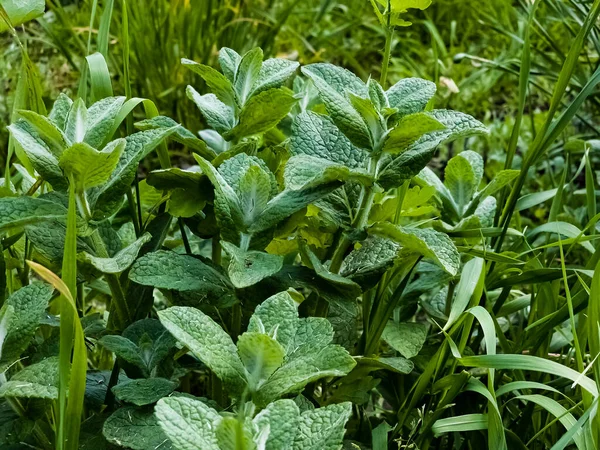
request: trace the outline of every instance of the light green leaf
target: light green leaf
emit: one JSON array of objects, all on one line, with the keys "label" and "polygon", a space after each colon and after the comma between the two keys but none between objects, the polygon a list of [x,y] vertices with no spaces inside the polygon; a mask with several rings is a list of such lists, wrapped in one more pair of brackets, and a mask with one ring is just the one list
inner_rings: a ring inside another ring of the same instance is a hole
[{"label": "light green leaf", "polygon": [[141,369],[147,374],[149,374],[148,367],[141,354],[139,347],[132,341],[124,337],[117,335],[105,335],[98,342],[109,351],[114,352],[117,356],[130,363],[133,364]]},{"label": "light green leaf", "polygon": [[253,223],[256,218],[264,211],[271,196],[271,183],[270,174],[258,165],[251,165],[245,173],[240,176],[238,188],[238,195],[240,207],[244,217],[244,224],[246,227]]},{"label": "light green leaf", "polygon": [[129,278],[133,281],[142,285],[155,287],[161,289],[167,289],[179,291],[193,291],[203,294],[209,299],[215,299],[233,296],[232,286],[228,279],[214,266],[204,262],[200,259],[186,255],[182,255],[169,251],[157,251],[143,256],[136,261],[129,272]]},{"label": "light green leaf", "polygon": [[446,234],[435,231],[431,229],[426,229],[410,228],[381,222],[376,224],[369,229],[370,233],[391,239],[398,243],[405,249],[419,253],[428,258],[431,258],[447,272],[452,275],[456,275],[460,267],[460,257],[455,245]]},{"label": "light green leaf", "polygon": [[232,395],[241,394],[246,384],[245,369],[237,354],[237,349],[228,334],[213,320],[199,310],[187,307],[172,307],[158,313],[162,324],[177,340],[190,349],[193,354],[203,362],[230,388]]},{"label": "light green leaf", "polygon": [[239,119],[239,123],[232,129],[223,134],[226,139],[230,140],[263,133],[276,126],[282,119],[286,117],[297,100],[294,97],[292,91],[284,87],[269,89],[251,97],[245,105],[240,114]]},{"label": "light green leaf", "polygon": [[294,74],[299,66],[298,62],[288,60],[280,58],[272,58],[264,61],[261,68],[256,81],[253,85],[251,95],[255,95],[261,92],[274,88],[279,88]]},{"label": "light green leaf", "polygon": [[342,275],[351,279],[364,287],[371,287],[375,285],[383,274],[394,262],[398,254],[400,246],[392,240],[376,236],[370,236],[351,252],[344,260],[341,270]]},{"label": "light green leaf", "polygon": [[237,344],[238,354],[248,373],[247,377],[251,389],[256,390],[283,364],[285,353],[284,348],[273,338],[266,334],[254,332],[245,332],[239,338]]},{"label": "light green leaf", "polygon": [[424,135],[431,132],[442,130],[446,127],[431,116],[424,113],[414,113],[401,118],[397,125],[390,131],[386,138],[383,151],[393,154],[397,154],[402,152]]},{"label": "light green leaf", "polygon": [[[27,349],[40,323],[41,318],[47,307],[53,292],[53,288],[46,284],[35,282],[16,291],[6,300],[0,312],[3,326],[0,332],[0,372],[19,358],[22,352]],[[5,314],[10,307],[11,313]]]},{"label": "light green leaf", "polygon": [[73,102],[65,93],[60,93],[56,99],[50,112],[48,117],[60,130],[64,130],[66,123],[67,117],[73,103]]},{"label": "light green leaf", "polygon": [[222,71],[224,75],[228,78],[231,83],[234,83],[236,74],[241,60],[241,56],[235,51],[231,49],[226,47],[222,47],[219,51],[218,61]]},{"label": "light green leaf", "polygon": [[90,264],[103,273],[116,274],[124,272],[136,259],[142,247],[145,243],[149,242],[152,236],[148,233],[146,233],[131,244],[121,250],[112,257],[106,258],[97,257],[85,252],[81,254],[79,259],[84,261]]},{"label": "light green leaf", "polygon": [[383,332],[382,337],[388,344],[406,358],[412,358],[418,355],[426,340],[427,336],[427,329],[426,325],[419,323],[407,323],[409,322],[400,323],[393,321],[389,321],[386,326]]},{"label": "light green leaf", "polygon": [[200,95],[192,86],[187,86],[186,91],[188,98],[194,102],[206,120],[207,124],[219,132],[222,133],[229,131],[234,125],[234,116],[233,109],[222,102],[213,94]]},{"label": "light green leaf", "polygon": [[24,111],[18,111],[19,116],[26,120],[38,136],[40,138],[46,143],[54,156],[59,159],[64,149],[69,145],[66,138],[61,131],[50,119],[35,112],[23,110]]},{"label": "light green leaf", "polygon": [[366,151],[355,146],[340,131],[329,117],[306,110],[295,117],[292,127],[292,134],[290,140],[290,152],[294,155],[306,155],[325,159],[335,163],[342,164],[352,169],[357,168],[365,168],[368,155]]},{"label": "light green leaf", "polygon": [[105,183],[111,176],[117,165],[126,145],[126,139],[118,139],[108,144],[101,152],[97,150],[85,143],[77,143],[66,149],[63,153],[59,161],[59,165],[64,171],[67,176],[72,176],[75,180],[78,192],[81,192],[90,188],[99,186]]},{"label": "light green leaf", "polygon": [[117,410],[105,421],[103,428],[103,434],[107,441],[115,445],[135,450],[167,450],[176,449],[162,429],[157,418],[151,410],[133,407],[125,407]]},{"label": "light green leaf", "polygon": [[281,292],[270,297],[256,307],[256,309],[250,320],[248,327],[248,332],[254,332],[263,333],[275,338],[286,350],[287,353],[294,339],[298,325],[298,315],[297,304],[288,292]]},{"label": "light green leaf", "polygon": [[84,142],[97,149],[102,148],[103,144],[112,138],[111,133],[115,121],[125,101],[125,97],[122,96],[118,97],[107,97],[91,105],[87,112],[87,121]]},{"label": "light green leaf", "polygon": [[162,429],[177,450],[220,450],[215,431],[221,418],[216,411],[199,400],[183,397],[168,397],[160,400],[155,407],[155,414]]},{"label": "light green leaf", "polygon": [[249,425],[249,422],[241,423],[236,417],[230,416],[224,416],[218,423],[216,429],[216,436],[220,450],[256,450],[256,445],[253,439],[252,431]]},{"label": "light green leaf", "polygon": [[232,83],[222,74],[213,68],[204,64],[200,64],[188,59],[183,58],[180,63],[199,75],[210,89],[220,101],[231,107],[235,106],[235,94]]},{"label": "light green leaf", "polygon": [[257,47],[244,54],[237,68],[234,85],[240,105],[244,106],[249,98],[252,88],[258,79],[262,64],[263,56],[263,52],[261,48]]},{"label": "light green leaf", "polygon": [[517,178],[520,172],[519,170],[501,170],[495,175],[494,179],[490,182],[479,192],[478,196],[482,199],[486,197],[494,194]]},{"label": "light green leaf", "polygon": [[79,98],[73,102],[73,104],[67,117],[67,121],[65,127],[65,133],[67,138],[71,144],[79,143],[84,141],[87,130],[87,126],[88,122],[87,115],[88,112],[83,99]]},{"label": "light green leaf", "polygon": [[[13,27],[16,27],[34,19],[44,14],[45,8],[45,0],[3,0],[2,5],[6,12],[10,20]],[[0,23],[0,32],[5,32],[8,28],[7,24],[2,20]]]},{"label": "light green leaf", "polygon": [[26,367],[17,373],[7,382],[0,386],[0,397],[34,398],[51,399],[58,399],[58,357],[49,357],[44,359],[40,362]]},{"label": "light green leaf", "polygon": [[142,378],[128,381],[118,384],[111,389],[115,397],[121,401],[131,403],[138,406],[148,405],[156,402],[162,398],[167,396],[173,392],[177,387],[177,383],[164,378],[150,378],[146,379]]},{"label": "light green leaf", "polygon": [[27,225],[58,219],[66,219],[67,209],[63,206],[52,201],[39,198],[25,196],[23,197],[8,197],[0,198],[0,232]]},{"label": "light green leaf", "polygon": [[292,450],[295,437],[299,430],[300,409],[293,400],[287,399],[275,401],[271,403],[256,416],[253,420],[254,425],[258,428],[259,433],[268,431],[265,450]]},{"label": "light green leaf", "polygon": [[362,80],[349,70],[327,63],[317,63],[302,67],[302,72],[310,78],[317,77],[325,82],[339,94],[344,95],[349,92],[361,97],[365,98],[369,96],[368,90],[366,85]]},{"label": "light green leaf", "polygon": [[424,111],[430,99],[435,95],[436,89],[436,84],[430,81],[418,78],[406,78],[401,80],[387,90],[386,94],[389,102],[390,107],[398,109],[398,115],[403,116]]},{"label": "light green leaf", "polygon": [[231,257],[228,269],[228,274],[233,285],[237,288],[243,288],[251,286],[266,278],[280,271],[283,265],[283,256],[269,254],[264,252],[256,251],[243,251],[234,245],[224,241],[222,243],[223,248]]},{"label": "light green leaf", "polygon": [[477,191],[483,175],[483,158],[474,151],[466,150],[451,158],[445,170],[444,184],[448,189],[457,205],[459,214],[461,214],[469,203]]},{"label": "light green leaf", "polygon": [[345,426],[352,413],[352,404],[348,402],[335,404],[302,413],[299,420],[299,430],[294,439],[292,449],[295,450],[337,450],[341,447],[345,431]]}]

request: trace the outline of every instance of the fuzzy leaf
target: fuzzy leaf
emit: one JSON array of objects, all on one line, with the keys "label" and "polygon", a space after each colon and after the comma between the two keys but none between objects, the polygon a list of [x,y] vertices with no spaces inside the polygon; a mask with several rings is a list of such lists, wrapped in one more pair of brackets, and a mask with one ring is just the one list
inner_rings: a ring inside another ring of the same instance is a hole
[{"label": "fuzzy leaf", "polygon": [[253,422],[260,432],[268,428],[268,436],[265,448],[267,450],[292,450],[295,437],[298,432],[298,427],[300,415],[300,410],[294,401],[289,399],[275,401],[271,403],[254,418]]},{"label": "fuzzy leaf", "polygon": [[105,421],[103,428],[103,434],[107,441],[116,445],[134,450],[169,450],[178,448],[172,444],[161,428],[152,410],[133,407],[125,407],[117,410]]},{"label": "fuzzy leaf", "polygon": [[288,292],[281,292],[270,297],[256,307],[256,309],[250,320],[248,327],[248,332],[258,332],[267,334],[275,338],[284,348],[287,352],[294,339],[298,325],[298,314],[297,305]]},{"label": "fuzzy leaf", "polygon": [[251,95],[255,95],[261,92],[274,88],[278,88],[284,84],[296,71],[299,66],[298,62],[288,60],[280,58],[272,58],[264,61],[261,68],[256,81],[253,86]]},{"label": "fuzzy leaf", "polygon": [[121,250],[112,257],[108,258],[101,258],[85,252],[81,254],[79,259],[84,261],[90,264],[103,273],[115,274],[124,272],[136,259],[143,245],[150,241],[151,237],[150,233],[146,233],[131,244]]},{"label": "fuzzy leaf", "polygon": [[8,197],[0,198],[0,232],[14,228],[56,219],[66,219],[67,209],[59,204],[45,199],[24,196],[22,197]]},{"label": "fuzzy leaf", "polygon": [[154,403],[172,393],[177,387],[177,383],[167,379],[161,378],[150,378],[146,379],[140,379],[132,380],[120,383],[113,387],[112,391],[119,400],[141,406]]},{"label": "fuzzy leaf", "polygon": [[436,86],[433,82],[418,78],[406,78],[401,80],[391,87],[386,92],[390,107],[398,109],[398,115],[403,116],[424,111],[426,106],[429,101],[435,94],[436,90]]},{"label": "fuzzy leaf", "polygon": [[231,257],[228,269],[228,274],[233,285],[237,288],[243,288],[251,286],[281,270],[284,258],[278,255],[272,255],[264,252],[256,251],[243,251],[234,245],[224,241],[222,243],[223,248]]},{"label": "fuzzy leaf", "polygon": [[424,135],[431,132],[442,130],[446,127],[434,118],[424,113],[415,113],[403,117],[387,136],[384,146],[384,151],[393,154],[397,154],[402,152]]},{"label": "fuzzy leaf", "polygon": [[219,50],[219,55],[218,60],[222,71],[232,84],[235,80],[235,77],[241,60],[241,56],[235,51],[226,47],[224,47]]},{"label": "fuzzy leaf", "polygon": [[172,307],[158,313],[161,322],[179,342],[189,348],[192,353],[209,367],[231,390],[233,395],[240,394],[246,385],[246,378],[244,366],[237,355],[237,349],[228,334],[216,323],[209,317],[197,309],[186,307]]},{"label": "fuzzy leaf", "polygon": [[418,355],[425,342],[427,335],[427,328],[424,324],[414,323],[398,323],[390,320],[386,325],[382,337],[388,344],[406,358],[412,358]]},{"label": "fuzzy leaf", "polygon": [[240,105],[245,105],[247,100],[248,100],[252,89],[258,78],[262,66],[263,54],[263,50],[257,47],[244,54],[237,68],[234,85]]},{"label": "fuzzy leaf", "polygon": [[447,187],[456,203],[461,214],[464,209],[468,204],[477,190],[481,181],[483,174],[483,160],[480,155],[470,150],[466,150],[451,158],[445,170],[444,185]]},{"label": "fuzzy leaf", "polygon": [[111,139],[111,132],[115,121],[125,101],[125,97],[122,96],[118,97],[107,97],[91,105],[87,112],[87,117],[86,130],[84,138],[84,142],[97,149],[102,148],[103,143]]},{"label": "fuzzy leaf", "polygon": [[186,88],[186,94],[196,105],[210,126],[220,133],[224,133],[230,130],[234,125],[234,120],[233,109],[222,102],[213,94],[200,95],[191,85]]},{"label": "fuzzy leaf", "polygon": [[335,404],[305,412],[301,414],[299,422],[299,429],[294,439],[292,449],[295,450],[337,450],[341,447],[345,431],[345,426],[352,413],[352,404],[348,402]]},{"label": "fuzzy leaf", "polygon": [[54,399],[58,399],[58,357],[49,357],[44,359],[40,362],[26,367],[17,373],[7,382],[0,386],[0,398],[5,397],[31,398]]},{"label": "fuzzy leaf", "polygon": [[204,64],[200,64],[188,59],[183,58],[180,63],[200,76],[204,80],[206,84],[219,100],[227,105],[232,107],[235,103],[235,93],[231,82],[222,74],[213,68]]},{"label": "fuzzy leaf", "polygon": [[237,344],[238,354],[248,373],[248,381],[251,389],[255,390],[261,386],[283,363],[285,355],[285,350],[276,340],[266,334],[254,332],[245,332],[239,338]]}]

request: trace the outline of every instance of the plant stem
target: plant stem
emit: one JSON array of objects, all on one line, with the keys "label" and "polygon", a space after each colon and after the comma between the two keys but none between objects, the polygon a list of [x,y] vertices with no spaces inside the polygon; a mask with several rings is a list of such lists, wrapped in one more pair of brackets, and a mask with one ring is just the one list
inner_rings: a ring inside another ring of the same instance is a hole
[{"label": "plant stem", "polygon": [[393,38],[394,32],[393,27],[388,26],[385,30],[386,38],[384,52],[384,56],[382,64],[381,74],[380,81],[381,86],[385,89],[391,53],[391,46]]}]

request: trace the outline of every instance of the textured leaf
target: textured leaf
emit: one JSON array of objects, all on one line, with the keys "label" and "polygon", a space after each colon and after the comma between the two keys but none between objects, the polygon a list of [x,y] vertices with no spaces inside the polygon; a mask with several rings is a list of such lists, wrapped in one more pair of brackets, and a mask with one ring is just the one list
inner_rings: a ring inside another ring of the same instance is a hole
[{"label": "textured leaf", "polygon": [[[362,117],[354,108],[344,93],[343,88],[340,84],[340,79],[347,76],[342,74],[343,69],[335,70],[331,69],[331,72],[336,72],[336,78],[331,77],[332,82],[322,78],[323,68],[324,64],[315,64],[302,67],[302,72],[311,79],[318,90],[322,101],[325,105],[330,116],[338,127],[349,139],[352,143],[361,148],[369,149],[371,146],[371,138],[369,130]],[[348,85],[347,90],[351,91],[353,85]],[[363,91],[366,91],[366,87],[363,83]],[[330,75],[329,69],[326,75]]]},{"label": "textured leaf", "polygon": [[110,351],[113,352],[119,357],[145,371],[146,375],[149,373],[146,362],[142,356],[139,347],[132,341],[124,337],[116,335],[108,335],[102,337],[99,342],[104,347]]},{"label": "textured leaf", "polygon": [[260,432],[265,429],[269,430],[265,448],[267,450],[292,450],[295,437],[298,432],[298,428],[300,416],[300,410],[294,401],[289,399],[275,401],[271,403],[254,418],[253,422]]},{"label": "textured leaf", "polygon": [[131,407],[125,407],[117,410],[105,421],[103,428],[103,434],[107,441],[118,446],[129,448],[133,450],[169,450],[178,448],[172,444],[161,428],[156,417],[151,409]]},{"label": "textured leaf", "polygon": [[112,388],[113,393],[119,400],[141,406],[154,403],[172,393],[177,387],[177,383],[163,378],[150,378],[146,379],[139,379],[127,381],[123,383],[118,384]]},{"label": "textured leaf", "polygon": [[378,181],[385,189],[399,186],[405,181],[411,178],[421,171],[431,159],[438,145],[453,140],[480,134],[485,134],[489,131],[484,125],[470,116],[459,112],[447,110],[435,110],[427,113],[447,128],[424,135],[398,156],[391,159],[381,170]]},{"label": "textured leaf", "polygon": [[115,274],[123,272],[135,261],[143,245],[150,241],[151,237],[150,233],[146,233],[131,244],[121,250],[112,257],[108,258],[101,258],[90,254],[86,252],[80,255],[80,259],[90,264],[103,273]]},{"label": "textured leaf", "polygon": [[333,162],[342,164],[350,168],[365,168],[368,155],[366,151],[355,146],[342,134],[329,117],[315,113],[311,111],[301,112],[294,120],[290,142],[290,152],[294,155],[302,154],[325,159]]},{"label": "textured leaf", "polygon": [[454,244],[446,234],[429,229],[408,228],[388,223],[376,223],[368,232],[391,239],[400,244],[404,250],[405,249],[419,253],[428,258],[432,259],[442,267],[447,272],[452,275],[456,275],[460,267],[460,256]]},{"label": "textured leaf", "polygon": [[8,197],[0,198],[0,232],[10,229],[36,223],[58,219],[65,219],[67,212],[66,208],[52,201],[39,198],[25,196],[23,197]]},{"label": "textured leaf", "polygon": [[263,50],[257,47],[244,54],[237,68],[234,85],[240,105],[244,105],[248,99],[252,89],[258,78],[262,66],[263,54]]},{"label": "textured leaf", "polygon": [[40,362],[26,367],[17,373],[7,382],[0,386],[0,397],[36,398],[49,399],[58,399],[58,383],[59,379],[58,372],[58,357],[49,357],[44,359]]},{"label": "textured leaf", "polygon": [[96,150],[86,143],[77,143],[65,150],[62,155],[59,161],[59,165],[64,171],[67,176],[72,176],[74,177],[78,192],[104,184],[110,177],[117,164],[126,144],[126,139],[117,139],[109,144],[101,151]]},{"label": "textured leaf", "polygon": [[48,146],[53,155],[58,158],[60,157],[64,149],[69,145],[66,138],[62,132],[50,119],[35,112],[34,111],[23,111],[18,111],[19,115],[25,119],[32,128],[32,129]]},{"label": "textured leaf", "polygon": [[251,165],[248,169],[241,177],[239,181],[238,191],[238,195],[240,207],[244,216],[244,224],[246,228],[259,216],[265,208],[271,196],[271,185],[270,174],[258,165]]},{"label": "textured leaf", "polygon": [[402,374],[410,374],[414,368],[413,362],[403,357],[388,357],[384,358],[381,357],[377,358],[357,358],[358,368],[367,368],[370,370],[390,370],[390,371]]},{"label": "textured leaf", "polygon": [[418,78],[406,78],[401,80],[394,85],[386,92],[390,107],[398,109],[398,115],[403,116],[424,111],[427,104],[431,98],[435,95],[436,89],[435,83]]},{"label": "textured leaf", "polygon": [[364,287],[371,287],[375,285],[383,274],[394,262],[398,254],[400,246],[392,240],[376,236],[371,236],[361,243],[360,247],[354,249],[345,259],[341,271],[342,275],[351,279]]},{"label": "textured leaf", "polygon": [[[0,331],[0,373],[8,365],[13,363],[29,345],[40,323],[41,318],[47,307],[53,292],[53,288],[46,284],[35,282],[16,291],[6,300],[0,312],[0,318],[7,318],[7,323],[0,327],[5,331]],[[3,314],[8,308],[12,308],[10,315]]]},{"label": "textured leaf", "polygon": [[297,100],[295,99],[291,90],[284,88],[275,88],[260,92],[260,93],[251,97],[242,110],[239,117],[239,122],[233,129],[223,134],[226,139],[240,138],[263,133],[276,126],[282,119],[286,117]]},{"label": "textured leaf", "polygon": [[215,430],[221,418],[216,411],[197,399],[181,397],[162,398],[155,407],[155,413],[161,428],[178,450],[220,450],[217,441]]},{"label": "textured leaf", "polygon": [[223,248],[231,257],[228,269],[229,277],[233,285],[237,288],[243,288],[251,286],[268,277],[276,273],[282,268],[284,257],[277,255],[272,255],[264,252],[256,251],[243,251],[234,245],[224,241],[222,243]]},{"label": "textured leaf", "polygon": [[191,85],[186,88],[186,93],[189,99],[194,102],[204,117],[209,126],[221,133],[229,131],[234,125],[234,118],[233,109],[222,102],[213,94],[200,95]]},{"label": "textured leaf", "polygon": [[190,349],[192,353],[209,367],[223,382],[229,386],[233,395],[240,394],[246,385],[246,378],[244,366],[237,355],[237,350],[228,334],[216,323],[209,317],[197,309],[186,307],[172,307],[158,313],[161,322],[177,340]]},{"label": "textured leaf", "polygon": [[386,138],[383,151],[393,154],[397,154],[402,152],[424,135],[431,132],[442,130],[446,127],[431,116],[424,113],[415,113],[403,117],[393,129],[389,133]]},{"label": "textured leaf", "polygon": [[256,446],[253,437],[251,428],[248,422],[241,423],[237,417],[229,416],[224,416],[218,423],[216,430],[216,436],[220,450],[237,450],[241,449],[246,450],[256,450]]},{"label": "textured leaf", "polygon": [[219,64],[223,73],[232,83],[235,81],[235,76],[237,72],[241,57],[238,53],[231,49],[226,47],[224,47],[219,50]]},{"label": "textured leaf", "polygon": [[478,154],[470,150],[466,150],[451,158],[445,170],[444,184],[450,192],[457,205],[460,214],[471,200],[478,188],[483,176],[483,158]]},{"label": "textured leaf", "polygon": [[296,71],[299,66],[298,62],[288,60],[280,58],[272,58],[264,61],[257,78],[253,86],[251,95],[255,95],[259,93],[273,88],[277,88],[283,85]]},{"label": "textured leaf", "polygon": [[227,105],[232,106],[235,104],[235,94],[232,83],[222,74],[213,68],[204,64],[200,64],[188,59],[183,58],[180,63],[200,76],[204,80],[206,84],[219,100]]},{"label": "textured leaf", "polygon": [[237,344],[239,356],[246,369],[248,374],[247,378],[251,389],[255,390],[261,386],[283,363],[285,354],[284,348],[273,338],[266,334],[254,332],[245,332],[239,338]]},{"label": "textured leaf", "polygon": [[406,358],[412,358],[418,355],[425,342],[427,335],[427,328],[424,324],[414,323],[399,323],[391,321],[386,324],[382,337],[388,344]]},{"label": "textured leaf", "polygon": [[204,295],[210,299],[233,295],[231,283],[223,274],[214,267],[197,258],[168,251],[157,251],[143,256],[136,261],[129,272],[129,278],[136,283],[147,286],[153,286],[160,289],[170,289],[178,291],[195,291]]},{"label": "textured leaf", "polygon": [[338,93],[344,95],[347,91],[363,98],[368,97],[368,89],[364,82],[353,73],[346,69],[327,63],[311,64],[302,68],[302,72],[311,78],[318,77],[334,89]]},{"label": "textured leaf", "polygon": [[74,102],[68,114],[65,129],[65,135],[71,144],[79,143],[84,141],[87,128],[87,109],[84,100],[78,97]]},{"label": "textured leaf", "polygon": [[124,149],[115,168],[106,184],[98,188],[90,190],[88,198],[91,205],[94,219],[98,220],[102,220],[114,214],[121,205],[125,194],[130,187],[136,175],[139,162],[143,159],[165,139],[175,132],[177,127],[172,128],[149,130],[132,134],[126,138],[126,144]]},{"label": "textured leaf", "polygon": [[50,112],[48,117],[59,129],[64,130],[67,118],[68,113],[73,103],[73,102],[65,93],[60,93],[56,99]]},{"label": "textured leaf", "polygon": [[288,292],[281,292],[270,297],[256,307],[256,309],[250,320],[248,327],[248,332],[256,332],[268,334],[273,337],[288,351],[294,339],[298,325],[298,315],[297,304]]},{"label": "textured leaf", "polygon": [[335,404],[305,412],[301,414],[299,422],[299,429],[293,441],[293,450],[340,450],[345,432],[345,426],[352,413],[352,405],[349,401],[344,403]]},{"label": "textured leaf", "polygon": [[84,142],[97,149],[102,148],[103,143],[111,139],[111,132],[116,119],[125,101],[125,97],[121,96],[117,97],[107,97],[91,105],[87,112],[87,121]]}]

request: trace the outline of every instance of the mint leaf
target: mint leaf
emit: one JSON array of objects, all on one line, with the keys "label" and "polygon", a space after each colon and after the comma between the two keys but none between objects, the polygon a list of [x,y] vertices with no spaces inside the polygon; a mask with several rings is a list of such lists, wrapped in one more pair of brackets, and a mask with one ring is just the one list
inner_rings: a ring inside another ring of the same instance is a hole
[{"label": "mint leaf", "polygon": [[341,447],[345,431],[345,426],[352,413],[352,405],[349,401],[344,403],[335,404],[302,413],[299,420],[299,429],[293,440],[292,450],[337,450]]},{"label": "mint leaf", "polygon": [[63,170],[67,176],[73,176],[79,192],[104,184],[110,177],[118,162],[125,147],[126,143],[126,139],[118,139],[108,144],[102,151],[96,150],[86,143],[77,143],[66,149],[63,153],[59,161],[59,165]]},{"label": "mint leaf", "polygon": [[292,450],[295,437],[298,432],[298,425],[300,414],[300,409],[293,400],[287,399],[275,401],[271,403],[253,418],[253,424],[258,428],[259,433],[268,431],[268,436],[266,442],[265,449],[272,450]]},{"label": "mint leaf", "polygon": [[240,423],[240,422],[236,417],[230,416],[225,416],[219,421],[215,432],[220,450],[237,450],[241,449],[248,450],[256,450],[256,446],[254,442],[251,428],[249,422]]},{"label": "mint leaf", "polygon": [[[0,312],[0,317],[2,324],[0,334],[0,372],[19,358],[22,352],[27,349],[40,323],[42,316],[46,309],[53,292],[53,288],[46,284],[35,282],[18,290],[7,298]],[[10,308],[11,314],[5,313]]]},{"label": "mint leaf", "polygon": [[239,338],[237,343],[238,353],[240,358],[246,369],[248,382],[251,389],[255,390],[259,388],[283,363],[285,355],[285,349],[274,339],[266,334],[255,332],[245,332]]},{"label": "mint leaf", "polygon": [[278,88],[284,84],[296,71],[299,66],[298,62],[288,60],[279,58],[272,58],[264,61],[257,78],[253,86],[251,95],[255,95],[264,91],[274,88]]},{"label": "mint leaf", "polygon": [[115,274],[124,272],[136,259],[143,245],[151,240],[151,235],[146,233],[128,246],[121,250],[112,257],[108,258],[101,258],[85,252],[79,255],[79,259],[90,264],[98,270],[103,273]]},{"label": "mint leaf", "polygon": [[430,81],[418,78],[404,78],[388,89],[386,93],[390,107],[398,109],[398,115],[403,116],[424,111],[427,104],[431,98],[435,95],[436,89],[436,84]]},{"label": "mint leaf", "polygon": [[73,103],[73,102],[65,93],[60,93],[56,99],[50,112],[48,117],[59,129],[64,130],[67,118],[68,113]]},{"label": "mint leaf", "polygon": [[7,382],[0,386],[0,397],[34,398],[47,399],[58,399],[58,357],[49,357],[44,359],[40,362],[26,367],[17,373]]},{"label": "mint leaf", "polygon": [[86,130],[84,138],[84,142],[95,148],[101,149],[103,144],[110,139],[115,121],[125,101],[125,97],[122,96],[118,97],[111,97],[105,98],[91,105],[87,112],[87,117]]},{"label": "mint leaf", "polygon": [[[45,2],[42,0],[29,0],[25,1],[21,0],[3,0],[2,5],[5,10],[12,25],[12,26],[16,27],[24,23],[34,19],[44,14],[45,6]],[[8,25],[4,21],[0,21],[0,32],[4,32],[8,29]]]},{"label": "mint leaf", "polygon": [[406,358],[412,358],[418,355],[424,344],[427,336],[427,328],[424,324],[416,323],[400,323],[393,321],[389,321],[386,325],[382,337],[393,349],[397,351]]},{"label": "mint leaf", "polygon": [[222,273],[213,266],[191,256],[183,255],[168,251],[157,251],[143,256],[136,261],[129,272],[129,278],[136,283],[147,286],[153,286],[160,289],[166,289],[180,291],[193,291],[204,295],[209,299],[233,296],[231,283]]},{"label": "mint leaf", "polygon": [[67,212],[66,208],[52,201],[32,197],[24,196],[22,197],[8,197],[0,198],[0,232],[19,227],[57,219],[65,219]]},{"label": "mint leaf", "polygon": [[298,325],[298,316],[297,305],[288,292],[281,292],[270,297],[256,307],[256,309],[250,320],[248,327],[248,332],[257,332],[267,334],[275,338],[284,348],[287,352],[294,339]]},{"label": "mint leaf", "polygon": [[466,150],[451,158],[445,170],[444,184],[448,189],[456,203],[458,208],[459,214],[461,214],[470,202],[472,198],[477,191],[483,176],[483,158],[478,154],[470,150]]},{"label": "mint leaf", "polygon": [[376,236],[369,236],[366,240],[362,241],[345,259],[341,269],[341,274],[353,280],[364,288],[372,287],[377,284],[380,278],[387,269],[392,266],[397,257],[400,246],[392,240]]},{"label": "mint leaf", "polygon": [[68,140],[71,144],[83,142],[87,131],[87,123],[88,121],[87,116],[88,112],[83,99],[79,98],[74,101],[74,102],[68,114],[65,129],[65,134]]},{"label": "mint leaf", "polygon": [[233,285],[237,288],[243,288],[251,286],[268,277],[278,272],[283,267],[283,257],[278,255],[272,255],[264,252],[254,251],[243,251],[234,245],[224,241],[222,243],[223,248],[231,257],[228,269],[229,277]]},{"label": "mint leaf", "polygon": [[182,397],[168,397],[160,400],[155,407],[155,413],[158,423],[175,447],[180,450],[220,450],[217,440],[215,430],[221,418],[217,412],[199,400]]},{"label": "mint leaf", "polygon": [[206,84],[216,96],[219,100],[227,105],[231,106],[235,106],[235,93],[231,82],[221,73],[209,66],[197,63],[191,60],[183,58],[180,63],[200,76],[204,80]]},{"label": "mint leaf", "polygon": [[386,137],[383,150],[388,153],[395,154],[401,153],[425,134],[435,131],[443,130],[445,126],[431,116],[424,113],[415,113],[403,117],[393,129],[389,133]]},{"label": "mint leaf", "polygon": [[113,387],[112,391],[118,400],[140,406],[154,403],[170,394],[177,388],[178,384],[170,380],[162,378],[149,378],[147,379],[140,379],[132,380],[120,383]]},{"label": "mint leaf", "polygon": [[209,367],[230,389],[233,395],[240,394],[246,385],[246,378],[244,366],[238,356],[236,347],[227,333],[209,317],[196,308],[182,307],[172,307],[158,313],[162,324],[181,343],[190,349],[192,353]]},{"label": "mint leaf", "polygon": [[241,59],[237,68],[234,85],[240,105],[243,106],[249,98],[252,88],[258,79],[262,65],[263,53],[262,49],[257,47],[247,52]]},{"label": "mint leaf", "polygon": [[239,65],[242,58],[237,52],[227,47],[224,47],[219,50],[219,57],[218,55],[219,64],[224,75],[228,78],[231,83],[234,83],[236,74],[238,70]]},{"label": "mint leaf", "polygon": [[18,111],[19,115],[25,119],[32,129],[48,146],[50,150],[55,157],[60,157],[63,151],[69,144],[67,139],[59,128],[48,118],[32,111],[28,111]]},{"label": "mint leaf", "polygon": [[239,121],[237,125],[232,129],[222,135],[228,140],[235,139],[239,139],[247,136],[260,134],[265,132],[276,126],[282,119],[286,117],[297,100],[294,97],[292,91],[284,87],[280,88],[275,88],[263,91],[251,97],[240,112]]},{"label": "mint leaf", "polygon": [[163,431],[152,411],[145,408],[126,407],[116,410],[105,422],[103,428],[103,434],[107,441],[113,444],[135,450],[167,450],[176,449],[177,447],[173,445]]},{"label": "mint leaf", "polygon": [[396,225],[390,223],[380,222],[370,228],[369,232],[373,234],[391,239],[400,244],[402,248],[411,252],[415,252],[433,260],[447,272],[453,276],[457,274],[460,267],[460,256],[454,244],[446,234],[430,229],[409,228]]},{"label": "mint leaf", "polygon": [[213,128],[221,133],[229,131],[234,125],[234,116],[233,109],[229,106],[222,102],[213,94],[200,95],[192,86],[187,86],[186,93],[188,98],[194,102],[204,117],[207,123]]}]

